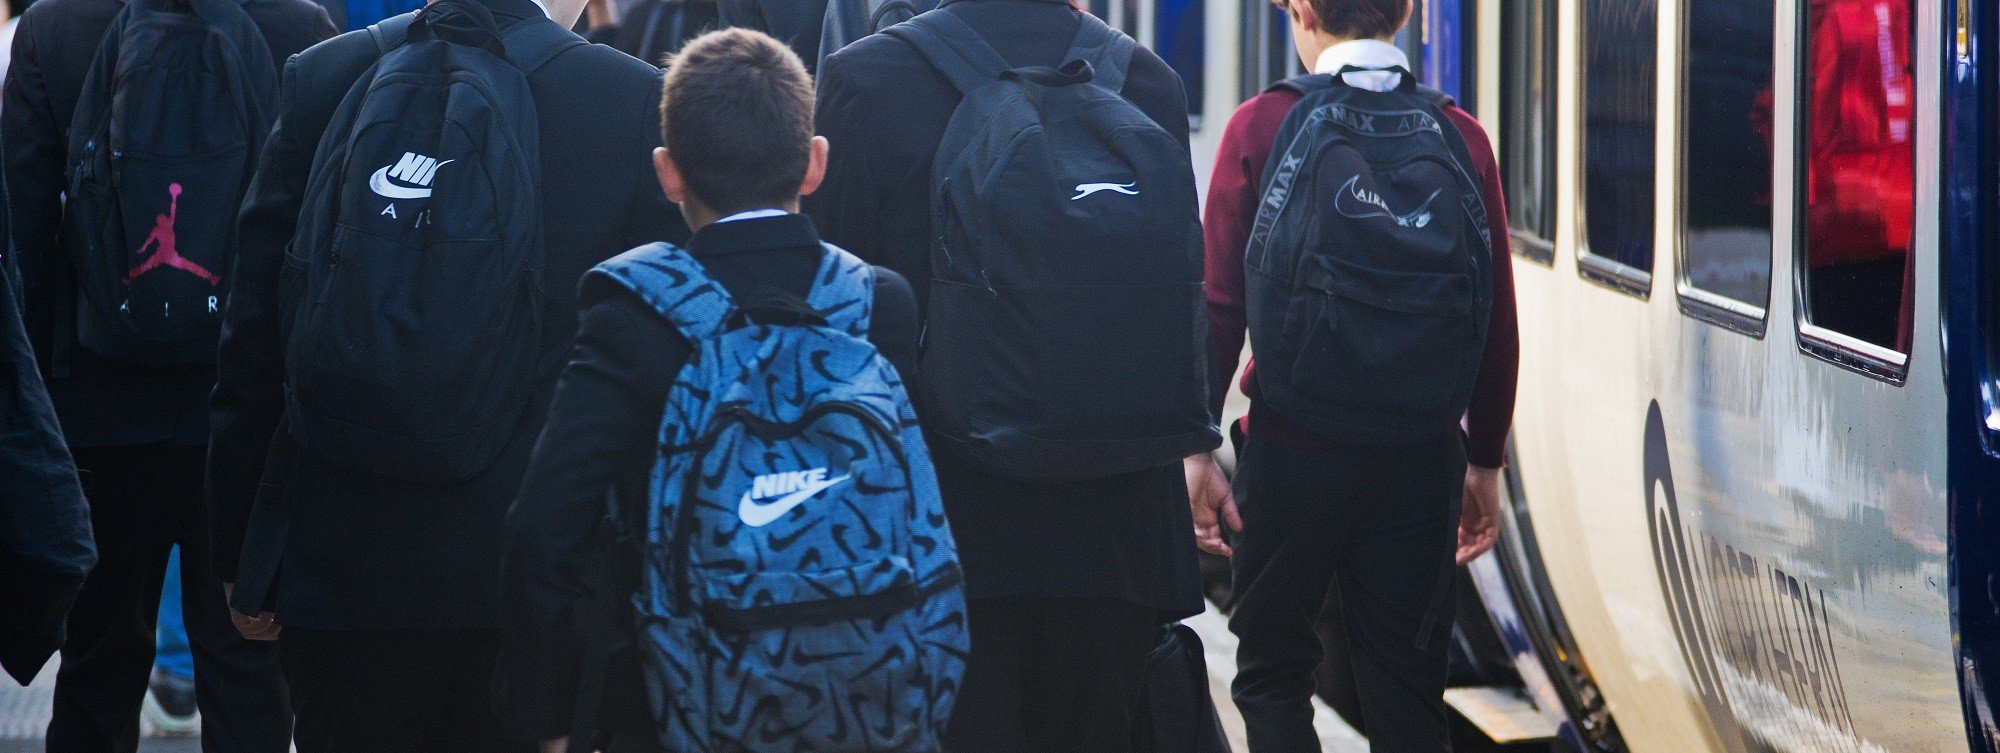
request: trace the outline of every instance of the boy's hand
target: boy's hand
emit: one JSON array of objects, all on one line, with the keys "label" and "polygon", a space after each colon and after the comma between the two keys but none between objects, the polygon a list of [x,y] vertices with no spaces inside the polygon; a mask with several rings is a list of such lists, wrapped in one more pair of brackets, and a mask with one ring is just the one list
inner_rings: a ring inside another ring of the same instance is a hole
[{"label": "boy's hand", "polygon": [[[276,623],[273,612],[265,611],[254,617],[236,611],[234,607],[229,607],[230,617],[238,632],[247,640],[274,641],[279,637],[281,626]],[[226,606],[233,597],[233,583],[223,583]]]},{"label": "boy's hand", "polygon": [[1226,524],[1231,531],[1240,531],[1243,525],[1225,475],[1211,453],[1202,453],[1184,459],[1184,473],[1189,491],[1191,509],[1197,546],[1204,551],[1223,556],[1231,556],[1232,550],[1223,539],[1221,526]]},{"label": "boy's hand", "polygon": [[1500,515],[1498,486],[1500,470],[1469,465],[1465,479],[1456,560],[1459,565],[1465,565],[1493,548],[1496,542]]}]

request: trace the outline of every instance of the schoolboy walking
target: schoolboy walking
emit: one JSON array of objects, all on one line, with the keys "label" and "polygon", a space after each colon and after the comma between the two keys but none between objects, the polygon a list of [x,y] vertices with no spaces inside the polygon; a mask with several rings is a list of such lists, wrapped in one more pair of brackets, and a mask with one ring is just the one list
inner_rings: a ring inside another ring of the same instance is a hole
[{"label": "schoolboy walking", "polygon": [[[1254,753],[1317,751],[1310,702],[1321,649],[1313,625],[1331,584],[1338,588],[1366,735],[1375,751],[1439,751],[1449,749],[1444,700],[1454,567],[1492,547],[1497,523],[1497,478],[1513,404],[1517,347],[1504,206],[1492,150],[1479,124],[1440,93],[1419,89],[1393,37],[1409,15],[1411,0],[1287,0],[1296,47],[1313,73],[1276,86],[1241,106],[1225,129],[1205,216],[1212,400],[1219,402],[1236,368],[1247,324],[1255,360],[1243,384],[1252,401],[1233,497],[1211,457],[1190,458],[1197,536],[1204,550],[1232,555],[1236,596],[1229,627],[1240,639],[1233,691]],[[1273,144],[1295,145],[1275,158]],[[1241,528],[1226,544],[1223,528]]]},{"label": "schoolboy walking", "polygon": [[829,55],[820,76],[818,131],[837,144],[826,184],[806,208],[830,239],[909,278],[924,309],[925,343],[913,384],[965,565],[974,639],[965,688],[946,740],[949,751],[1115,752],[1146,749],[1138,705],[1145,669],[1165,623],[1202,610],[1181,460],[1219,444],[1202,377],[1197,211],[1183,86],[1161,59],[1063,0],[958,0]]},{"label": "schoolboy walking", "polygon": [[645,162],[658,140],[658,69],[570,33],[582,0],[438,0],[424,9],[316,45],[287,64],[277,121],[236,225],[241,248],[221,342],[208,480],[218,545],[217,576],[233,583],[232,605],[244,635],[280,641],[300,752],[507,750],[490,710],[500,627],[504,512],[516,493],[573,330],[577,302],[573,282],[589,267],[638,243],[684,233]]},{"label": "schoolboy walking", "polygon": [[156,617],[170,550],[181,545],[181,575],[191,594],[178,604],[194,647],[195,703],[202,714],[206,750],[284,752],[290,739],[275,649],[236,635],[209,566],[212,555],[201,493],[207,393],[214,380],[220,302],[234,284],[227,272],[234,250],[227,230],[269,126],[280,66],[288,57],[335,33],[323,9],[307,0],[44,0],[26,9],[15,31],[0,120],[4,134],[9,246],[22,283],[23,318],[87,497],[99,559],[71,610],[47,739],[50,751],[132,751],[138,744],[140,712],[153,665]]},{"label": "schoolboy walking", "polygon": [[[812,133],[812,83],[794,52],[761,32],[735,28],[702,36],[673,59],[663,88],[663,147],[653,155],[660,182],[696,231],[685,249],[662,243],[639,248],[601,265],[584,277],[582,326],[509,523],[507,574],[510,632],[501,664],[502,714],[548,749],[667,750],[935,750],[965,638],[949,531],[898,374],[912,367],[917,344],[915,300],[903,278],[822,242],[797,205],[824,179],[829,146]],[[923,615],[915,643],[891,635],[904,612]],[[583,692],[601,698],[594,718],[573,718]],[[748,646],[749,654],[711,663],[704,657],[724,646]],[[878,570],[887,577],[849,592],[848,577]],[[704,715],[712,702],[753,712]],[[608,515],[623,537],[597,535]],[[707,671],[748,661],[755,672]],[[878,552],[909,547],[885,561]]]}]

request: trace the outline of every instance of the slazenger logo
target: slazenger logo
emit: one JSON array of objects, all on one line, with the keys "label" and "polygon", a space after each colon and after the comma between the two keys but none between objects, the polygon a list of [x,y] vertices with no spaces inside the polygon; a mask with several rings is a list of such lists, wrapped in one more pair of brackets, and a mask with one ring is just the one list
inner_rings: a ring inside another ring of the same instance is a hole
[{"label": "slazenger logo", "polygon": [[1434,191],[1417,209],[1405,214],[1396,214],[1380,194],[1358,186],[1359,175],[1355,175],[1341,186],[1335,197],[1335,210],[1350,219],[1366,219],[1378,217],[1388,217],[1399,226],[1413,228],[1425,228],[1433,217],[1430,207],[1441,194],[1442,190]]},{"label": "slazenger logo", "polygon": [[1105,182],[1079,184],[1075,186],[1076,194],[1071,200],[1076,201],[1102,191],[1110,191],[1127,195],[1139,195],[1139,191],[1135,190],[1136,182],[1117,184]]},{"label": "slazenger logo", "polygon": [[414,199],[427,198],[432,195],[431,185],[439,168],[456,160],[440,160],[406,151],[398,162],[378,169],[370,176],[369,187],[377,194],[390,199]]},{"label": "slazenger logo", "polygon": [[808,470],[761,475],[753,479],[751,489],[744,494],[739,504],[739,516],[747,526],[760,527],[775,521],[789,511],[822,492],[851,478],[851,474],[831,479],[827,479],[828,468],[817,468]]}]

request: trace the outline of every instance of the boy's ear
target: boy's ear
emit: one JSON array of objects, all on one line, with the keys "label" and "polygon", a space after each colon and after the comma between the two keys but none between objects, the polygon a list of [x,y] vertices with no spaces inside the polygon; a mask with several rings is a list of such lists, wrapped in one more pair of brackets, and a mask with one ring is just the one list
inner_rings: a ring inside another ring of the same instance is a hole
[{"label": "boy's ear", "polygon": [[800,197],[813,194],[824,180],[827,171],[830,152],[830,143],[824,136],[814,136],[810,142],[809,160],[806,172],[799,191]]},{"label": "boy's ear", "polygon": [[[1293,17],[1309,32],[1320,31],[1320,20],[1314,7],[1310,0],[1289,0],[1290,11]],[[1307,62],[1307,67],[1311,68],[1311,63]]]},{"label": "boy's ear", "polygon": [[675,204],[683,204],[686,198],[686,184],[679,167],[665,147],[656,147],[652,154],[657,176],[663,191],[668,199]]}]

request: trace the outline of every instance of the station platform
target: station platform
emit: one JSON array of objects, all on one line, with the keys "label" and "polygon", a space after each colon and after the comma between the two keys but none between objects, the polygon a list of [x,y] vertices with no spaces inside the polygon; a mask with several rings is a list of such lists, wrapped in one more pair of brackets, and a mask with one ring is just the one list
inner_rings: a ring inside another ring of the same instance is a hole
[{"label": "station platform", "polygon": [[[42,753],[42,738],[52,710],[55,669],[60,660],[52,660],[28,686],[22,687],[8,678],[0,677],[0,753]],[[1241,718],[1229,700],[1228,685],[1235,672],[1235,639],[1227,630],[1224,616],[1211,605],[1207,611],[1186,621],[1203,638],[1211,689],[1232,747],[1240,753],[1247,751]],[[1367,742],[1325,705],[1315,699],[1315,722],[1325,753],[1366,753]],[[197,737],[164,737],[148,727],[139,748],[140,753],[199,753],[200,745]]]}]

